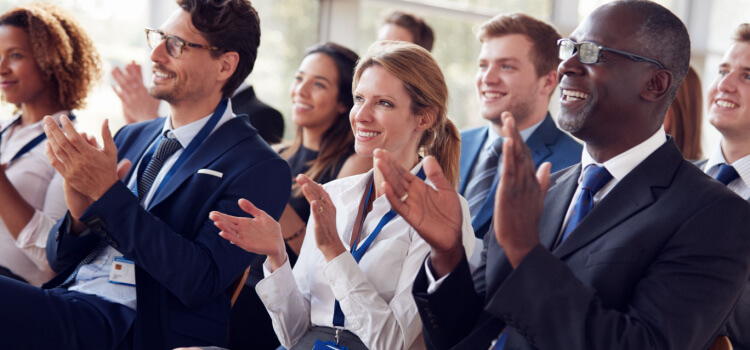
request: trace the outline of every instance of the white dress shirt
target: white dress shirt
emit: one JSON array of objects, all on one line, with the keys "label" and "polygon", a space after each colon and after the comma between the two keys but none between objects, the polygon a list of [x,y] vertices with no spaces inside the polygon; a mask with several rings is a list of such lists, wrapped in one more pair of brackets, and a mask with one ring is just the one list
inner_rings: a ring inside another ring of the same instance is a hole
[{"label": "white dress shirt", "polygon": [[[750,155],[748,155],[731,164],[739,175],[739,178],[734,180],[727,185],[727,187],[743,198],[748,199],[750,198]],[[708,175],[715,178],[721,164],[728,164],[724,156],[720,144],[719,144],[709,158],[704,168],[704,172]]]},{"label": "white dress shirt", "polygon": [[[108,245],[95,260],[88,264],[81,267],[73,285],[68,289],[83,293],[97,295],[109,301],[121,304],[136,310],[136,291],[134,286],[109,282],[110,272],[115,259],[124,255]],[[144,208],[148,208],[156,190],[166,175],[185,149],[208,121],[213,113],[203,118],[177,129],[172,129],[171,116],[166,118],[161,134],[168,130],[168,137],[177,139],[182,147],[167,159],[154,181],[148,193],[143,199],[141,204]],[[211,132],[212,133],[229,120],[234,117],[231,106],[231,102],[229,102],[223,115]],[[138,169],[149,164],[143,164],[142,157],[135,166],[128,186],[132,191],[137,185],[137,179]],[[159,136],[150,146],[149,149],[159,140]],[[138,234],[149,234],[147,231]],[[82,234],[88,234],[88,230]]]},{"label": "white dress shirt", "polygon": [[[338,300],[346,318],[344,328],[356,334],[369,349],[408,349],[420,342],[415,340],[421,334],[422,324],[411,292],[412,284],[430,247],[402,217],[396,216],[382,230],[358,265],[350,252],[350,242],[361,200],[374,174],[372,170],[367,173],[336,180],[324,185],[336,208],[336,227],[346,251],[328,263],[316,245],[314,229],[315,225],[314,216],[310,216],[301,252],[293,271],[288,262],[272,273],[267,261],[264,265],[266,277],[257,284],[256,290],[272,318],[275,331],[282,345],[288,348],[294,345],[313,326],[333,327],[334,299]],[[381,219],[391,208],[385,195],[374,199],[372,210],[365,218],[360,242],[364,241],[375,228]],[[463,244],[468,256],[473,250],[474,236],[470,221],[467,203],[461,196]],[[416,174],[421,167],[421,162],[411,172]]]},{"label": "white dress shirt", "polygon": [[[40,121],[29,125],[16,124],[3,134],[0,143],[0,164],[7,164],[5,172],[10,182],[16,189],[24,200],[36,210],[15,241],[4,224],[0,225],[0,266],[4,266],[33,285],[40,286],[55,275],[48,263],[45,250],[48,234],[56,222],[63,216],[67,209],[63,194],[62,178],[50,164],[45,152],[47,140],[45,140],[12,163],[8,164],[20,149],[38,136],[44,133],[44,122]],[[0,130],[3,130],[20,118],[20,114],[0,124]],[[68,111],[60,111],[51,116],[59,123],[60,116],[68,114]]]}]

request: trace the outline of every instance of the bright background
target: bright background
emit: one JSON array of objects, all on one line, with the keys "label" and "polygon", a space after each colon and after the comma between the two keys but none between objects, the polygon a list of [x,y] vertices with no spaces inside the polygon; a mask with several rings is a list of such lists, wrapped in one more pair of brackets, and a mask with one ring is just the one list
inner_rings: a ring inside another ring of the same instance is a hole
[{"label": "bright background", "polygon": [[[553,23],[566,37],[593,8],[609,0],[311,0],[251,0],[261,17],[262,37],[258,60],[248,82],[253,85],[260,99],[278,109],[286,118],[286,138],[292,137],[294,129],[289,120],[289,84],[306,48],[320,41],[334,41],[349,47],[362,54],[375,38],[378,21],[385,11],[402,9],[424,17],[437,33],[433,53],[445,72],[451,94],[449,115],[460,128],[482,125],[474,81],[479,44],[473,34],[479,24],[501,12],[523,12]],[[73,12],[93,38],[104,60],[105,78],[89,97],[87,108],[78,112],[80,129],[98,134],[102,120],[109,117],[113,130],[124,125],[120,103],[112,88],[111,68],[134,60],[142,64],[147,72],[150,64],[143,28],[149,26],[158,27],[177,6],[170,0],[51,0]],[[729,44],[732,31],[738,24],[748,21],[746,14],[750,12],[750,0],[657,0],[677,14],[686,24],[691,35],[693,48],[691,60],[701,76],[704,92],[716,76],[718,61]],[[707,123],[704,112],[703,147],[706,156],[718,141],[718,133]],[[4,12],[16,4],[30,2],[23,0],[0,0],[0,11]],[[3,104],[0,108],[0,119],[9,118],[13,112],[13,106]],[[550,107],[554,115],[557,110],[557,99],[553,97]],[[147,73],[143,75],[149,81],[151,76]]]}]

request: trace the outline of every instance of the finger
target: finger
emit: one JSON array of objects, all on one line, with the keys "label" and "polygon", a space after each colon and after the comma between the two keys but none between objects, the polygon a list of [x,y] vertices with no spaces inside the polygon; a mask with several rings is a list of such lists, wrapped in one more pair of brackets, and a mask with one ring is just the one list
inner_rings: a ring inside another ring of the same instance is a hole
[{"label": "finger", "polygon": [[322,186],[316,183],[304,175],[301,174],[297,176],[297,182],[300,184],[303,194],[310,204],[312,201],[319,200],[324,201],[328,200],[328,195],[322,187]]},{"label": "finger", "polygon": [[61,162],[65,164],[70,164],[70,158],[67,152],[60,147],[56,139],[45,124],[45,133],[48,139],[48,143],[47,144],[49,148],[52,155],[56,161]]},{"label": "finger", "polygon": [[47,143],[46,148],[46,154],[50,163],[55,170],[62,174],[65,170],[64,165],[57,157],[54,153],[52,149],[52,145],[49,143]]},{"label": "finger", "polygon": [[394,191],[392,186],[387,182],[383,180],[382,187],[387,199],[391,206],[394,211],[406,219],[406,215],[404,215],[407,211],[408,205],[407,203],[408,199],[402,202],[401,200],[401,196],[397,195]]},{"label": "finger", "polygon": [[101,132],[103,144],[102,151],[106,154],[111,156],[117,154],[117,148],[112,137],[111,132],[108,125],[108,119],[105,119],[102,125],[102,130]]},{"label": "finger", "polygon": [[127,174],[130,169],[132,164],[130,160],[128,159],[123,159],[118,163],[116,172],[118,179],[123,180]]},{"label": "finger", "polygon": [[121,86],[125,84],[126,80],[126,79],[123,74],[119,67],[114,67],[111,72],[111,74],[115,81],[117,85]]},{"label": "finger", "polygon": [[442,169],[435,158],[433,156],[429,156],[425,158],[423,164],[423,168],[426,176],[438,189],[445,190],[451,190],[455,191],[454,187],[445,176]]},{"label": "finger", "polygon": [[400,165],[392,156],[388,151],[380,149],[376,149],[374,153],[376,166],[383,176],[384,180],[390,184],[394,188],[394,193],[402,195],[407,192],[411,182],[417,177]]},{"label": "finger", "polygon": [[120,88],[119,85],[115,84],[113,85],[111,85],[111,86],[113,90],[120,99],[122,100],[125,98],[124,94]]},{"label": "finger", "polygon": [[88,140],[86,139],[77,131],[68,117],[64,115],[60,119],[62,128],[67,138],[72,146],[78,151],[83,151],[86,147],[90,146]]},{"label": "finger", "polygon": [[503,147],[502,162],[502,171],[500,179],[501,184],[509,184],[515,181],[516,171],[516,158],[514,152],[514,145],[511,139],[507,139],[503,141],[502,149]]},{"label": "finger", "polygon": [[551,163],[546,162],[541,165],[537,171],[536,176],[540,186],[541,192],[543,195],[547,193],[550,185],[550,181]]},{"label": "finger", "polygon": [[142,83],[142,70],[141,66],[133,61],[125,66],[127,72],[129,72],[131,76],[139,82]]},{"label": "finger", "polygon": [[257,219],[264,218],[270,218],[270,216],[264,211],[257,207],[250,201],[243,198],[238,201],[238,203],[241,209],[252,216]]},{"label": "finger", "polygon": [[51,117],[47,116],[44,119],[45,123],[44,130],[55,154],[61,161],[66,162],[69,160],[68,153],[73,151],[73,147],[65,136],[62,129],[59,127]]}]

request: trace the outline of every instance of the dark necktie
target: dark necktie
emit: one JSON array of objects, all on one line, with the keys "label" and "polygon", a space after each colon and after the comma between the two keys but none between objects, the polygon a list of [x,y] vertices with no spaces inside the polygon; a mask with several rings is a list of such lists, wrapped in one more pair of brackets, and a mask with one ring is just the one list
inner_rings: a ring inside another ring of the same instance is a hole
[{"label": "dark necktie", "polygon": [[725,185],[727,185],[739,177],[739,175],[732,165],[725,164],[721,164],[717,173],[715,179]]},{"label": "dark necktie", "polygon": [[179,149],[181,148],[181,144],[176,139],[172,139],[167,136],[167,131],[161,138],[155,152],[138,182],[138,198],[142,201],[146,196],[152,186],[154,181],[167,159]]},{"label": "dark necktie", "polygon": [[497,170],[499,159],[502,149],[503,138],[499,138],[493,142],[489,151],[489,156],[485,158],[483,163],[480,163],[476,170],[476,174],[472,178],[466,187],[465,196],[467,200],[472,218],[476,216],[486,199],[491,187]]},{"label": "dark necktie", "polygon": [[595,194],[606,184],[612,179],[612,175],[605,168],[594,165],[589,165],[584,171],[583,179],[580,193],[575,204],[567,225],[564,231],[563,236],[561,241],[565,240],[570,232],[572,232],[575,228],[593,208],[593,199]]}]

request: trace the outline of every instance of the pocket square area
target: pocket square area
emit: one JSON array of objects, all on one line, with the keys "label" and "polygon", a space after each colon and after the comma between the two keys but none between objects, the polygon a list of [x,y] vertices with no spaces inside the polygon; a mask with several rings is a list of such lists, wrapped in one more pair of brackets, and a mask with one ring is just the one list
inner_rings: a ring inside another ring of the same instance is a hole
[{"label": "pocket square area", "polygon": [[196,172],[199,174],[205,174],[215,176],[219,178],[222,178],[224,173],[209,169],[201,169]]}]

